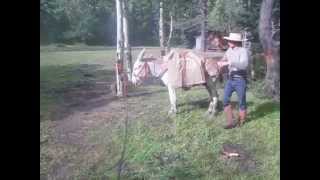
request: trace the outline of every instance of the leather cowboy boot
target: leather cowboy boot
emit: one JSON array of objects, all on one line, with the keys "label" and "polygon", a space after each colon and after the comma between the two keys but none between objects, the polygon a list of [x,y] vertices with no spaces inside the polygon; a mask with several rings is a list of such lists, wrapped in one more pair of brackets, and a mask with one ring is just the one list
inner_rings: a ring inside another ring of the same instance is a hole
[{"label": "leather cowboy boot", "polygon": [[227,125],[223,127],[225,128],[223,129],[230,129],[236,127],[237,124],[234,122],[233,117],[231,105],[229,105],[224,108],[225,114],[226,115]]},{"label": "leather cowboy boot", "polygon": [[246,110],[240,110],[239,113],[239,126],[242,126],[244,123],[246,119],[246,114],[247,114]]}]

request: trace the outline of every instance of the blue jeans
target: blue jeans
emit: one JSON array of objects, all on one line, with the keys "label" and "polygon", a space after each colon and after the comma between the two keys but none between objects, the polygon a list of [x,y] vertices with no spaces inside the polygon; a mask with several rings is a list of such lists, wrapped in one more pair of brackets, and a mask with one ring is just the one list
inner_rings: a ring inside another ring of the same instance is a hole
[{"label": "blue jeans", "polygon": [[239,109],[242,110],[246,110],[246,80],[242,78],[237,78],[233,79],[228,79],[225,86],[224,91],[224,99],[223,101],[224,107],[228,106],[230,103],[230,99],[232,95],[233,92],[236,91],[238,97],[239,105]]}]

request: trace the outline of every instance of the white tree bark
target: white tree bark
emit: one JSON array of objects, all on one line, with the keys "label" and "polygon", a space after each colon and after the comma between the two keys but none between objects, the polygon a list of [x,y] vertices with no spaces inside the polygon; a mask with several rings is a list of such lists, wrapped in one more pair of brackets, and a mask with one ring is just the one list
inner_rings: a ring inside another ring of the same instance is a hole
[{"label": "white tree bark", "polygon": [[117,23],[117,49],[116,54],[117,52],[116,71],[116,95],[119,96],[123,96],[124,92],[123,91],[123,54],[124,54],[123,47],[123,34],[122,15],[122,5],[121,0],[114,0],[116,1],[116,5]]},{"label": "white tree bark", "polygon": [[172,37],[173,29],[173,17],[171,14],[170,19],[170,30],[168,40],[166,44],[167,44],[166,50],[168,54],[169,50],[170,52],[171,45],[170,47],[170,42]]},{"label": "white tree bark", "polygon": [[159,38],[161,51],[161,55],[164,55],[165,50],[164,47],[165,49],[164,40],[165,34],[164,29],[163,14],[163,2],[164,1],[160,0],[160,7],[159,12],[160,10],[159,25]]},{"label": "white tree bark", "polygon": [[128,80],[131,81],[132,77],[132,62],[131,47],[129,41],[129,34],[128,23],[128,19],[127,8],[128,8],[127,4],[127,0],[122,0],[122,9],[123,13],[122,20],[123,25],[124,45],[124,64],[126,65],[127,73]]},{"label": "white tree bark", "polygon": [[201,49],[202,51],[206,51],[206,37],[207,21],[207,6],[208,8],[207,4],[208,0],[202,0],[200,1],[201,5],[201,14],[203,19],[201,25],[201,47],[202,45]]}]

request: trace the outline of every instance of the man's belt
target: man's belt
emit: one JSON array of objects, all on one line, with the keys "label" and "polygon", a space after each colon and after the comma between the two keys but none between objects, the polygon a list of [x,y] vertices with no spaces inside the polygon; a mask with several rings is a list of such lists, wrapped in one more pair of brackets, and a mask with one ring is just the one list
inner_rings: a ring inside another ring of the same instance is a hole
[{"label": "man's belt", "polygon": [[235,71],[231,71],[230,74],[231,77],[235,76],[239,76],[244,77],[247,75],[247,71],[245,70],[239,70]]},{"label": "man's belt", "polygon": [[231,79],[242,78],[246,79],[247,75],[247,74],[246,70],[239,70],[235,71],[231,71],[229,75],[229,76]]}]

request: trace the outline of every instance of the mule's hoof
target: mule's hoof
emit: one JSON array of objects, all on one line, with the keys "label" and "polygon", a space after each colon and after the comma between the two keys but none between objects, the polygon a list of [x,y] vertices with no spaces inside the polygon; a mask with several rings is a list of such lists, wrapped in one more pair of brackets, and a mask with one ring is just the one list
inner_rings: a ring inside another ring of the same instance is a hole
[{"label": "mule's hoof", "polygon": [[210,111],[206,111],[204,114],[205,117],[207,117],[211,115],[211,112]]},{"label": "mule's hoof", "polygon": [[217,112],[215,111],[211,113],[212,118],[213,117],[216,117],[217,116]]},{"label": "mule's hoof", "polygon": [[206,111],[204,114],[204,118],[208,119],[209,120],[213,119],[215,116],[213,113],[213,112]]},{"label": "mule's hoof", "polygon": [[166,115],[170,118],[172,118],[176,117],[176,113],[168,113],[168,115]]},{"label": "mule's hoof", "polygon": [[168,116],[176,116],[176,112],[171,110],[169,111],[168,112]]}]

